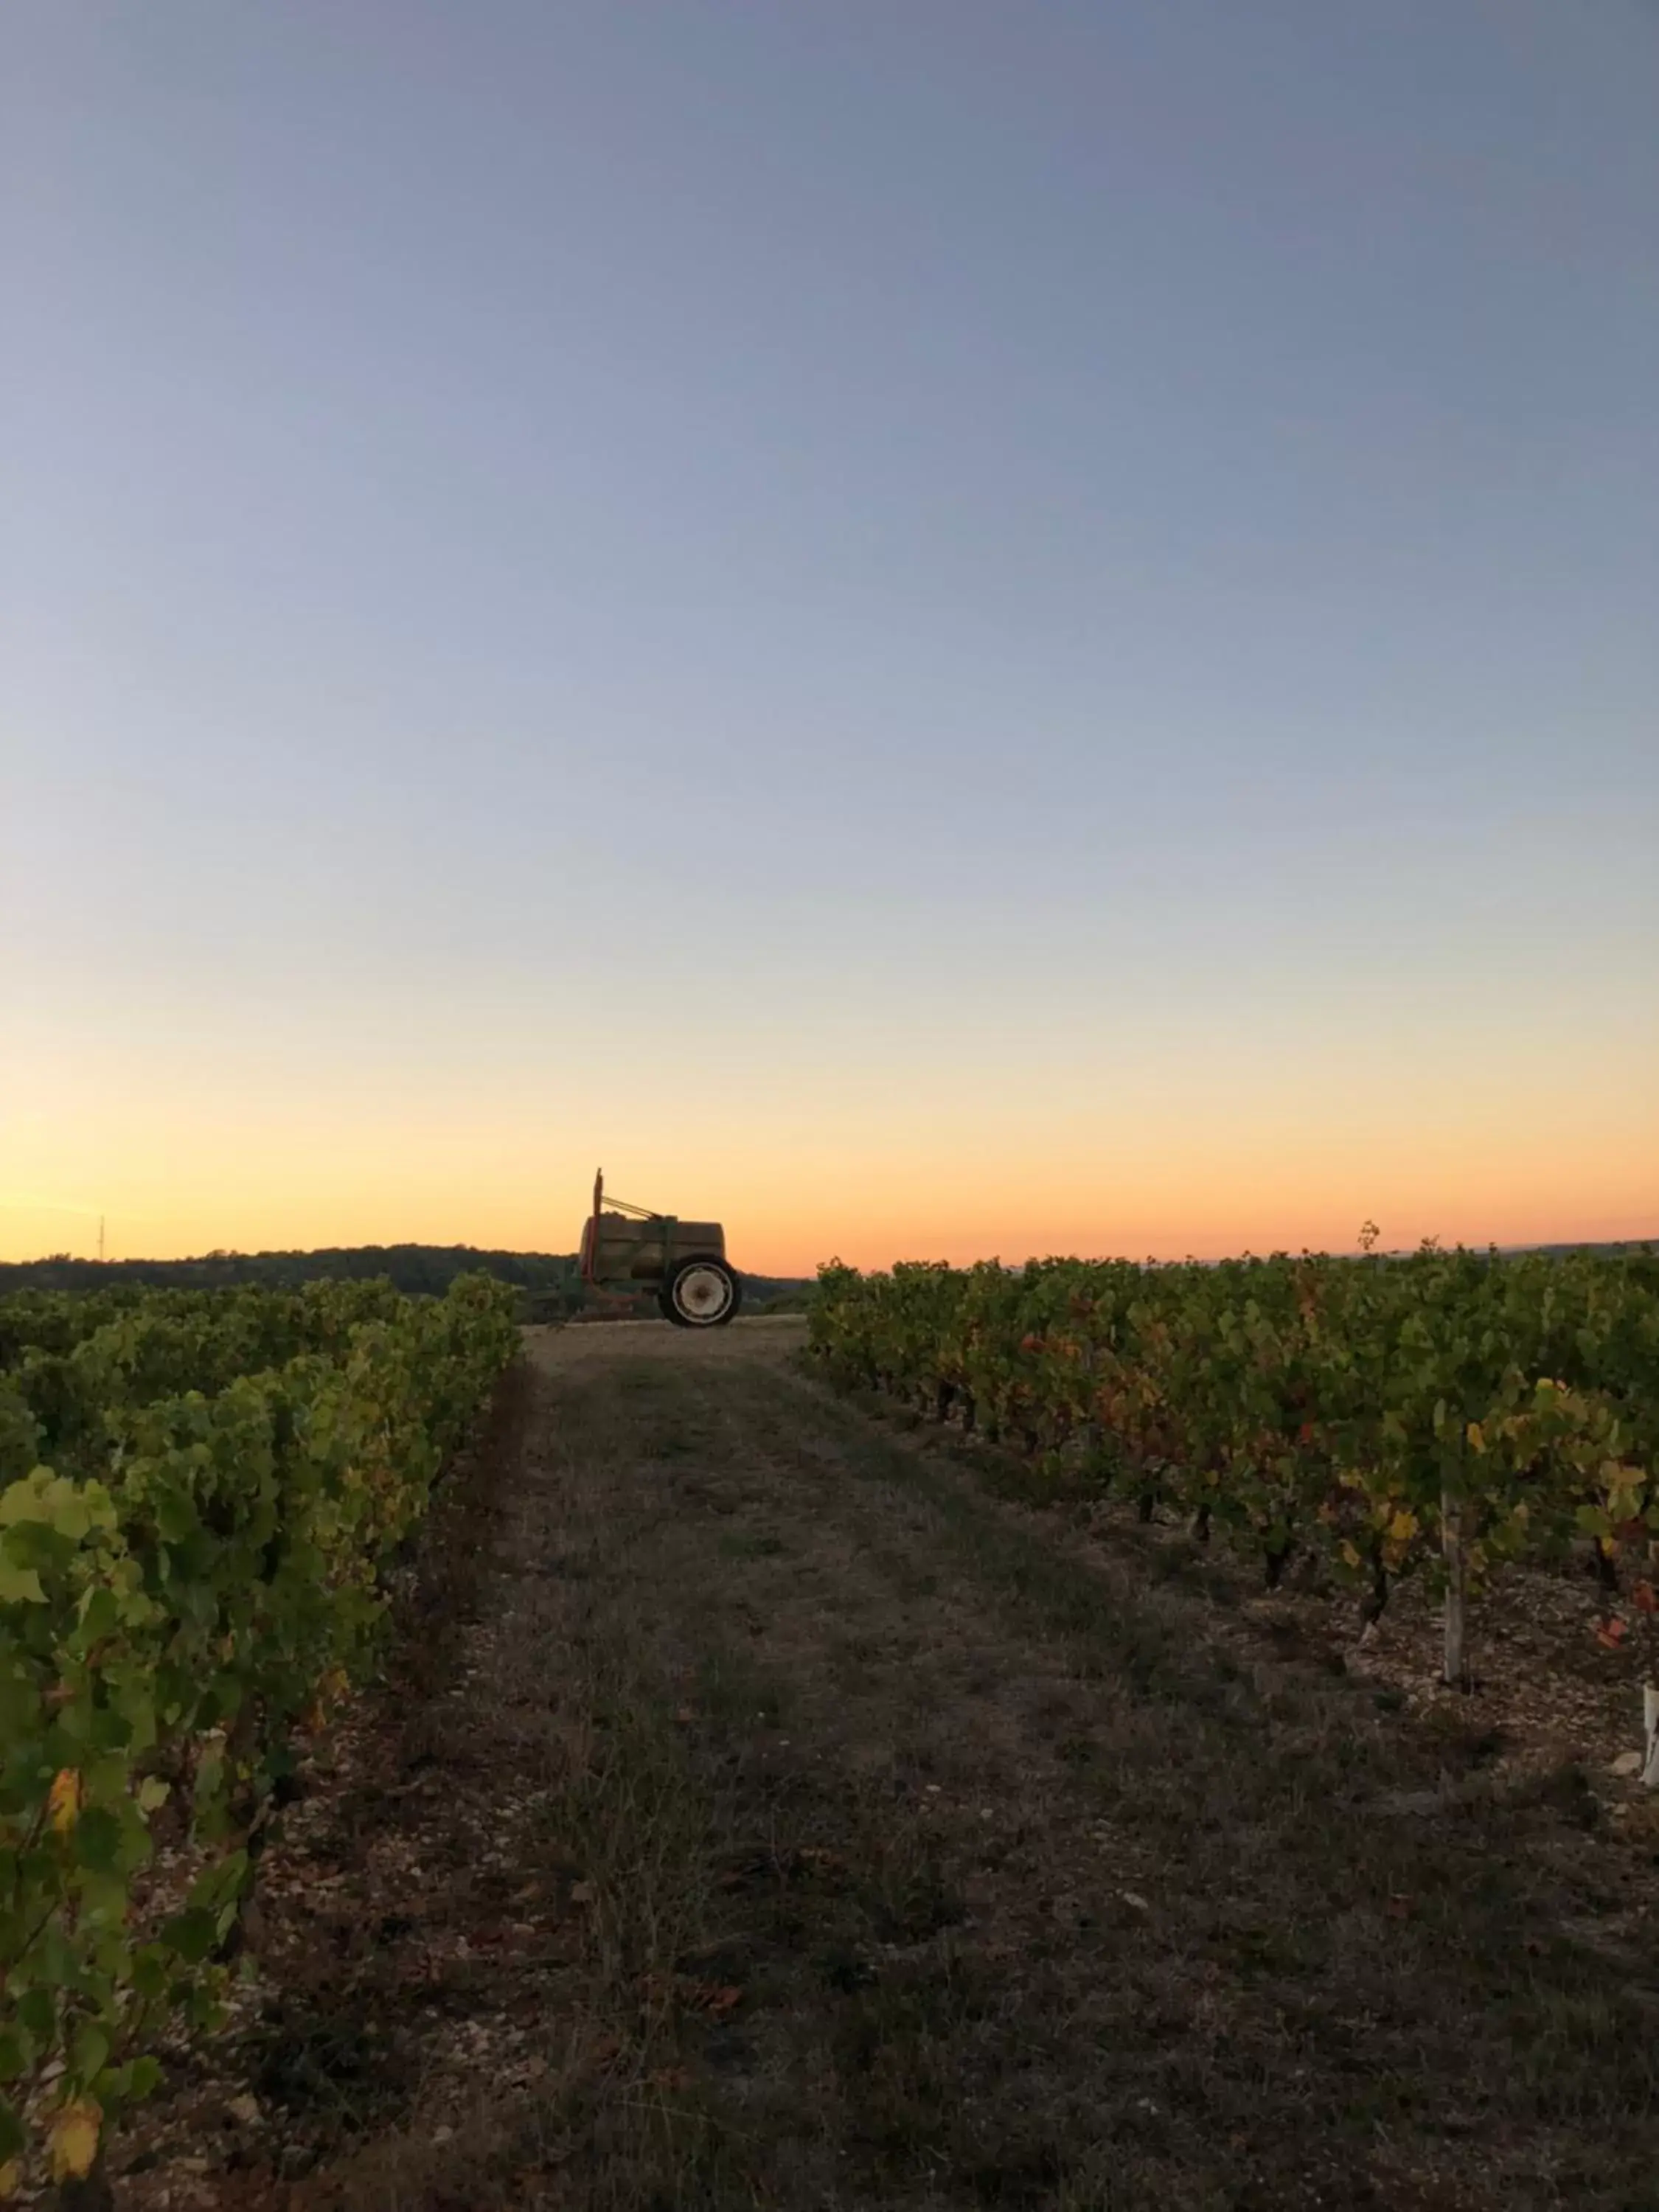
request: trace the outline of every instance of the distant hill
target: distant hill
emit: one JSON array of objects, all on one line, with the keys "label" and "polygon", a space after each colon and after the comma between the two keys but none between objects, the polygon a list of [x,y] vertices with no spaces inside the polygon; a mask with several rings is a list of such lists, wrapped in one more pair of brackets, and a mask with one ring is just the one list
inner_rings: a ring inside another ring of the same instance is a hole
[{"label": "distant hill", "polygon": [[[105,1262],[60,1255],[26,1262],[0,1263],[0,1294],[27,1288],[80,1291],[118,1286],[204,1289],[251,1285],[283,1289],[319,1279],[356,1280],[386,1277],[404,1293],[441,1295],[457,1274],[482,1271],[524,1290],[538,1307],[574,1305],[581,1295],[577,1255],[483,1250],[476,1248],[404,1244],[249,1254],[221,1251],[181,1260],[125,1260]],[[810,1287],[808,1279],[775,1279],[744,1273],[741,1275],[745,1304],[756,1307]]]},{"label": "distant hill", "polygon": [[1499,1248],[1506,1254],[1540,1253],[1547,1256],[1561,1257],[1577,1253],[1585,1253],[1603,1256],[1652,1252],[1659,1249],[1659,1237],[1598,1243],[1560,1243]]},{"label": "distant hill", "polygon": [[[441,1295],[458,1273],[483,1271],[522,1289],[541,1314],[578,1304],[581,1291],[577,1255],[409,1244],[245,1254],[221,1251],[180,1260],[133,1259],[103,1262],[58,1254],[31,1261],[0,1263],[0,1293],[30,1288],[79,1291],[123,1285],[182,1288],[214,1288],[247,1285],[288,1288],[318,1279],[351,1280],[387,1277],[405,1293]],[[742,1273],[744,1305],[750,1311],[775,1304],[804,1307],[813,1278],[775,1278]],[[1580,1251],[1604,1255],[1653,1250],[1659,1239],[1503,1247],[1505,1255],[1536,1251],[1557,1257]]]}]

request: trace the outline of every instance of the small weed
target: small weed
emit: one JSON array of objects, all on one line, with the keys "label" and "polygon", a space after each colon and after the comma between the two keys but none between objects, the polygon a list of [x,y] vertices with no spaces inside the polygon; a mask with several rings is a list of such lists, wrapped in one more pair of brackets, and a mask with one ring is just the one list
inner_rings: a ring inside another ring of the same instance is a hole
[{"label": "small weed", "polygon": [[718,1547],[721,1557],[735,1560],[762,1559],[779,1556],[786,1550],[782,1540],[771,1532],[735,1530],[721,1533]]}]

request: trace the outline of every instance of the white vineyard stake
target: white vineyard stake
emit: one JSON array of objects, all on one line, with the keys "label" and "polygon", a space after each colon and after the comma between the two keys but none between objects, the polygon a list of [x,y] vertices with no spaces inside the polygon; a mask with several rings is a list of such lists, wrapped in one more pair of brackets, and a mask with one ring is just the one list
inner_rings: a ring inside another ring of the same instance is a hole
[{"label": "white vineyard stake", "polygon": [[1464,1543],[1464,1504],[1462,1493],[1448,1483],[1443,1487],[1442,1507],[1443,1553],[1446,1571],[1446,1586],[1443,1602],[1443,1680],[1448,1686],[1467,1691],[1470,1686],[1467,1647],[1467,1561]]},{"label": "white vineyard stake", "polygon": [[1645,1762],[1641,1778],[1643,1787],[1659,1790],[1659,1686],[1650,1684],[1644,1688],[1644,1713],[1646,1753]]}]

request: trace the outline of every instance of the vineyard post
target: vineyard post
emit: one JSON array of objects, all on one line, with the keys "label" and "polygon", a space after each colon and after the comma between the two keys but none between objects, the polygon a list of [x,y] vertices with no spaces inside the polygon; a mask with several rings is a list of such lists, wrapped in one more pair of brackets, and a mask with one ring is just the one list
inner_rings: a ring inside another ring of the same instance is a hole
[{"label": "vineyard post", "polygon": [[1443,1559],[1446,1574],[1443,1620],[1443,1680],[1448,1686],[1465,1691],[1470,1686],[1467,1651],[1467,1564],[1464,1518],[1465,1503],[1462,1486],[1449,1462],[1443,1480],[1441,1510]]},{"label": "vineyard post", "polygon": [[1641,1778],[1643,1787],[1659,1790],[1659,1687],[1650,1683],[1644,1686],[1644,1716],[1646,1752],[1645,1761]]}]

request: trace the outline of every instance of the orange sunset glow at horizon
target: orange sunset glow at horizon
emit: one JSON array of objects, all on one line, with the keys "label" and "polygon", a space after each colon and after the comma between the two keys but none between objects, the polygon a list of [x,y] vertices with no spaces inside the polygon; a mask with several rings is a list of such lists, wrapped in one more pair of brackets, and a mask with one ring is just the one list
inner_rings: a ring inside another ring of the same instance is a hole
[{"label": "orange sunset glow at horizon", "polygon": [[1050,1255],[1212,1259],[1248,1250],[1353,1249],[1364,1220],[1378,1222],[1384,1249],[1410,1249],[1426,1237],[1479,1246],[1659,1237],[1659,1186],[1645,1098],[1622,1085],[1586,1108],[1561,1098],[1524,1128],[1464,1109],[1430,1127],[1390,1127],[1387,1110],[1344,1128],[1321,1125],[1314,1105],[1223,1116],[1190,1105],[1182,1117],[1140,1110],[988,1112],[965,1101],[931,1142],[915,1116],[892,1111],[885,1131],[769,1107],[750,1129],[667,1138],[636,1102],[577,1133],[477,1097],[387,1118],[344,1119],[322,1102],[262,1114],[252,1103],[203,1121],[160,1098],[141,1113],[130,1091],[113,1109],[76,1101],[23,1131],[12,1117],[9,1161],[25,1173],[0,1191],[0,1259],[96,1254],[101,1223],[110,1259],[415,1243],[555,1253],[574,1250],[599,1164],[610,1195],[725,1224],[733,1261],[755,1274],[805,1276],[832,1257],[867,1268],[903,1259],[1018,1261]]}]

